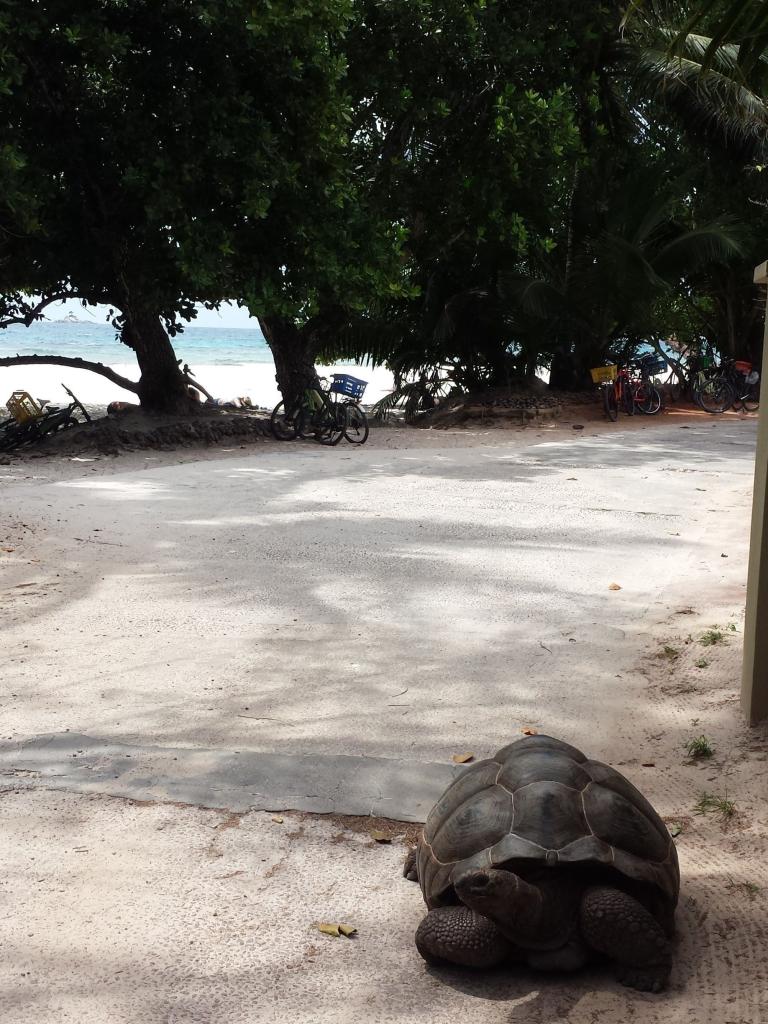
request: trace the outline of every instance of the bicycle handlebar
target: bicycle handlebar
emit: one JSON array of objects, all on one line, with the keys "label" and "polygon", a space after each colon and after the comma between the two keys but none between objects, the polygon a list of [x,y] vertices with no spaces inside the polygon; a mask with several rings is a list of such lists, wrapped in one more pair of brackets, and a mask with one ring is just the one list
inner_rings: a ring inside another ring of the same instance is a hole
[{"label": "bicycle handlebar", "polygon": [[73,401],[73,405],[77,406],[80,410],[85,418],[86,422],[91,423],[91,417],[81,402],[67,386],[62,383],[61,386]]}]

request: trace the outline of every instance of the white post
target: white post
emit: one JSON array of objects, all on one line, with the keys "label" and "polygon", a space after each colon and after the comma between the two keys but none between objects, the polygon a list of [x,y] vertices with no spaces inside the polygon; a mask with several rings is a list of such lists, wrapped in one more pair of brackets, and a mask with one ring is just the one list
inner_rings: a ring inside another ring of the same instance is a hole
[{"label": "white post", "polygon": [[[768,360],[764,357],[768,349],[768,309],[767,305],[761,372],[762,376],[760,393],[761,407],[758,428],[747,590],[741,701],[743,710],[749,722],[754,723],[768,716],[768,517],[766,513],[768,498],[768,388],[765,381],[768,374]],[[755,268],[754,280],[757,284],[768,285],[768,261]]]}]

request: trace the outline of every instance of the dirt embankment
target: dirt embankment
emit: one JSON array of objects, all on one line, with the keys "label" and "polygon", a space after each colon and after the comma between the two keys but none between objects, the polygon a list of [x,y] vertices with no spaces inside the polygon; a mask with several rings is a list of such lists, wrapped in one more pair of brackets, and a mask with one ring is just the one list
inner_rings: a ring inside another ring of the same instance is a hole
[{"label": "dirt embankment", "polygon": [[153,416],[135,412],[119,416],[110,415],[57,433],[30,448],[24,449],[12,454],[18,457],[40,457],[95,452],[105,455],[116,455],[123,451],[130,452],[144,449],[169,450],[210,446],[228,442],[250,442],[270,437],[269,420],[262,414],[216,410],[205,410],[192,416]]}]

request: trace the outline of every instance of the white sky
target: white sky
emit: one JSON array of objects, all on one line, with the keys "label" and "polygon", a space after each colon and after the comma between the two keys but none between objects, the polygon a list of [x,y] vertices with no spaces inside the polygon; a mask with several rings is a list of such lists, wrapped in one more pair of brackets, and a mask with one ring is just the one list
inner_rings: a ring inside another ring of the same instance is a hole
[{"label": "white sky", "polygon": [[[198,305],[198,317],[192,322],[192,326],[209,327],[258,329],[257,319],[250,317],[248,311],[226,302],[218,311],[210,311]],[[90,306],[86,310],[78,301],[68,301],[49,305],[44,313],[51,320],[57,320],[72,312],[80,321],[106,323],[106,315],[109,307],[105,305]]]}]

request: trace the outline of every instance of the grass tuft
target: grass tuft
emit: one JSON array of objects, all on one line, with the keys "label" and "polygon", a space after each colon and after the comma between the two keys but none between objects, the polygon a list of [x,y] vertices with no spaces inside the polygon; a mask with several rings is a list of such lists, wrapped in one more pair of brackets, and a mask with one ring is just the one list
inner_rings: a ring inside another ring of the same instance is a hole
[{"label": "grass tuft", "polygon": [[707,647],[716,646],[725,643],[725,633],[718,628],[714,627],[703,633],[699,639],[699,643],[703,646]]},{"label": "grass tuft", "polygon": [[748,896],[752,901],[761,891],[761,887],[756,883],[749,881],[743,881],[737,882],[731,876],[727,884],[727,888],[731,890],[740,890]]},{"label": "grass tuft", "polygon": [[703,734],[686,742],[685,747],[689,756],[694,759],[703,759],[712,757],[714,753],[714,748],[710,739]]},{"label": "grass tuft", "polygon": [[714,813],[718,815],[722,821],[729,822],[736,812],[736,807],[735,802],[727,798],[727,794],[721,797],[711,793],[703,792],[694,807],[695,814],[710,814]]},{"label": "grass tuft", "polygon": [[676,661],[680,656],[679,650],[672,646],[668,645],[664,645],[658,656],[670,661]]}]

